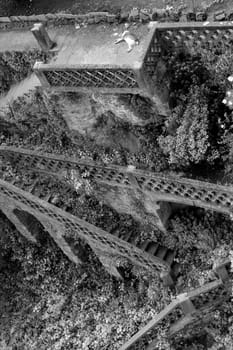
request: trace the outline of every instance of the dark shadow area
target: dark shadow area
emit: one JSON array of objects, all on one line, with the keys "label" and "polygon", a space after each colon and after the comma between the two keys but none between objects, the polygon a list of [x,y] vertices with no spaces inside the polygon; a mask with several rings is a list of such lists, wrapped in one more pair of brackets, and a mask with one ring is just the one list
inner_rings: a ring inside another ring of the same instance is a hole
[{"label": "dark shadow area", "polygon": [[31,214],[27,212],[16,208],[16,209],[13,210],[13,212],[21,223],[22,223],[37,241],[37,242],[41,244],[42,243],[47,239],[47,234],[45,233],[43,225]]},{"label": "dark shadow area", "polygon": [[15,260],[13,264],[11,263],[12,251],[12,247],[8,235],[16,230],[14,226],[0,209],[0,228],[1,232],[0,241],[0,273],[5,272],[9,273],[10,272],[14,273],[20,269],[20,265]]},{"label": "dark shadow area", "polygon": [[86,263],[90,262],[90,255],[93,255],[92,249],[90,247],[84,240],[82,240],[77,236],[75,237],[72,235],[64,237],[65,240],[71,249],[75,256],[76,255],[82,262]]},{"label": "dark shadow area", "polygon": [[180,340],[174,343],[174,345],[176,350],[203,350],[208,349],[212,346],[214,342],[212,338],[204,329],[204,324],[202,329],[200,326],[198,330],[196,330],[197,334],[190,337],[191,338]]}]

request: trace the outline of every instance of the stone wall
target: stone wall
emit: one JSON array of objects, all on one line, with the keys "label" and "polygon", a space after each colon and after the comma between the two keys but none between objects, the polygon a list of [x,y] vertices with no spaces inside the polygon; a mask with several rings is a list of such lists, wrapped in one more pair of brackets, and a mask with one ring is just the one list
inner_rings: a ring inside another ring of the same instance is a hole
[{"label": "stone wall", "polygon": [[[24,16],[20,16],[0,17],[0,30],[17,30],[22,29],[26,30],[32,27],[36,23],[41,22],[50,27],[63,25],[86,24],[111,23],[115,22],[120,23],[127,21],[144,23],[149,21],[176,22],[181,21],[183,22],[193,20],[201,22],[207,20],[209,16],[207,12],[210,6],[206,6],[202,11],[196,12],[185,11],[187,13],[183,13],[187,6],[180,6],[178,10],[176,10],[172,7],[168,7],[161,9],[155,8],[151,9],[145,8],[140,9],[138,8],[134,8],[130,11],[120,11],[116,14],[111,14],[107,12],[90,12],[86,14],[70,14],[66,13],[60,14],[47,14]],[[231,11],[219,11],[211,15],[210,21],[222,21],[227,20],[231,21],[233,16],[233,12]],[[220,1],[222,0],[215,0],[215,3]]]},{"label": "stone wall", "polygon": [[70,25],[86,23],[89,24],[96,24],[105,22],[106,23],[112,23],[117,20],[117,16],[106,12],[95,12],[81,15],[65,14],[48,14],[25,16],[20,16],[0,17],[0,30],[27,30],[32,28],[34,24],[39,22],[44,23],[47,27],[52,27],[64,25]]}]

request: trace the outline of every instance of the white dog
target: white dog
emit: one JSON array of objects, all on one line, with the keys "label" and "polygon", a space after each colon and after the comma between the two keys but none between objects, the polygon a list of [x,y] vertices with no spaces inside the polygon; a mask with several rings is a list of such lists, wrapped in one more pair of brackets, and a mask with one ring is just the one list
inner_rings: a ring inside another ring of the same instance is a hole
[{"label": "white dog", "polygon": [[139,39],[133,34],[132,34],[127,30],[125,30],[120,36],[120,38],[115,41],[115,44],[117,44],[124,41],[127,43],[128,47],[127,53],[128,52],[132,51],[132,49],[136,46],[134,45],[139,45]]}]

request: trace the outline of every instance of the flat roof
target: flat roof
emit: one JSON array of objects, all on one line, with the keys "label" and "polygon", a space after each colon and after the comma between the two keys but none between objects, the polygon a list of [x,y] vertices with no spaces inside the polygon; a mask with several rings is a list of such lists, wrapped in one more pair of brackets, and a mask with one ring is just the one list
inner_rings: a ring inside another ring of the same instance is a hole
[{"label": "flat roof", "polygon": [[113,43],[118,39],[120,34],[125,30],[123,25],[96,24],[88,26],[85,28],[75,29],[74,27],[70,27],[62,41],[58,43],[58,54],[50,61],[50,65],[59,66],[80,66],[80,65],[93,67],[98,66],[132,66],[132,67],[141,65],[149,43],[150,42],[153,29],[148,30],[148,25],[137,24],[136,26],[132,25],[129,29],[130,33],[134,34],[140,41],[139,45],[136,45],[131,52],[127,53],[128,46],[125,41],[118,44]]}]

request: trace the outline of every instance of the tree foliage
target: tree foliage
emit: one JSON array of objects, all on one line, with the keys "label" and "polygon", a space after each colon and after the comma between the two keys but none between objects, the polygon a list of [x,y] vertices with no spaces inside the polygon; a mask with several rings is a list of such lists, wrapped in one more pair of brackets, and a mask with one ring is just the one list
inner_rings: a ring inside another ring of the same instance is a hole
[{"label": "tree foliage", "polygon": [[163,152],[168,155],[169,163],[183,166],[187,166],[194,163],[194,164],[199,163],[205,159],[210,146],[208,128],[208,107],[207,102],[203,96],[201,87],[194,86],[191,90],[188,97],[185,100],[185,107],[181,110],[177,108],[176,109],[172,116],[173,120],[173,123],[176,122],[176,128],[173,127],[172,134],[159,137],[159,144]]}]

